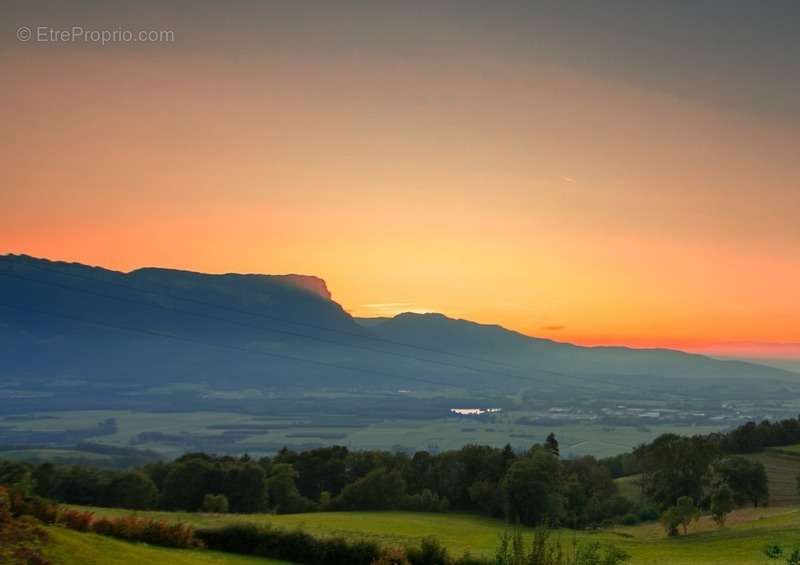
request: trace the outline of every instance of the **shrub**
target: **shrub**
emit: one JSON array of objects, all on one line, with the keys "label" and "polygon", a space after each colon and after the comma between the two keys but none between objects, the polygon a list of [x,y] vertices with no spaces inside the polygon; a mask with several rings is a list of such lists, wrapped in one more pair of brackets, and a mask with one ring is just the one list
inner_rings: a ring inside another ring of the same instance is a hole
[{"label": "shrub", "polygon": [[767,558],[772,559],[781,559],[788,565],[796,565],[800,564],[800,548],[797,547],[784,549],[784,547],[779,544],[769,544],[764,549],[764,553]]},{"label": "shrub", "polygon": [[32,497],[30,504],[31,515],[43,523],[48,525],[56,523],[60,510],[59,506],[41,497]]},{"label": "shrub", "polygon": [[92,530],[96,533],[100,535],[115,537],[115,526],[114,521],[108,518],[102,517],[95,520],[92,526]]},{"label": "shrub", "polygon": [[680,518],[675,507],[671,507],[663,512],[659,519],[660,522],[664,528],[668,536],[673,537],[678,535],[678,527],[680,524]]},{"label": "shrub", "polygon": [[639,523],[640,519],[638,515],[631,513],[629,513],[622,517],[621,524],[630,526],[635,525]]},{"label": "shrub", "polygon": [[164,521],[138,517],[131,515],[113,518],[101,517],[96,519],[90,512],[80,512],[70,509],[66,509],[59,514],[59,522],[68,528],[80,531],[90,531],[102,535],[130,541],[136,541],[164,547],[183,548],[195,548],[202,546],[192,527],[178,523],[168,523]]},{"label": "shrub", "polygon": [[411,565],[446,565],[450,562],[447,550],[437,539],[430,537],[423,539],[419,548],[415,547],[411,547],[407,549],[407,558]]},{"label": "shrub", "polygon": [[400,499],[399,508],[403,510],[423,512],[446,512],[449,508],[449,501],[445,498],[441,498],[429,489],[425,489],[420,493],[405,495]]},{"label": "shrub", "polygon": [[88,511],[84,512],[68,508],[62,510],[58,515],[58,522],[71,529],[78,531],[85,532],[90,530],[94,519],[94,514]]},{"label": "shrub", "polygon": [[615,565],[629,560],[630,556],[622,550],[611,545],[604,548],[599,542],[593,542],[585,545],[578,545],[572,562],[576,565]]},{"label": "shrub", "polygon": [[401,548],[390,548],[383,551],[379,558],[372,562],[372,565],[410,565],[410,564],[407,558],[405,550]]},{"label": "shrub", "polygon": [[36,496],[23,496],[18,493],[14,493],[10,498],[10,508],[13,515],[17,516],[28,515],[33,517],[46,524],[52,524],[56,522],[59,511],[58,506],[43,498]]},{"label": "shrub", "polygon": [[203,499],[202,510],[209,513],[227,513],[229,508],[228,499],[224,494],[212,495],[214,494],[206,494]]},{"label": "shrub", "polygon": [[728,515],[734,508],[734,499],[732,491],[727,485],[723,483],[712,496],[711,501],[711,510],[712,518],[719,527],[724,527]]},{"label": "shrub", "polygon": [[314,565],[370,565],[385,556],[376,543],[364,541],[349,541],[343,538],[318,538],[299,530],[290,531],[250,524],[234,524],[220,528],[197,530],[197,535],[209,549],[271,558]]},{"label": "shrub", "polygon": [[200,541],[195,535],[195,530],[191,527],[181,523],[170,524],[163,521],[155,520],[144,520],[141,530],[139,541],[166,547],[185,548],[191,548],[203,546]]},{"label": "shrub", "polygon": [[770,559],[777,559],[783,556],[784,553],[783,548],[780,544],[768,544],[763,550],[766,557]]},{"label": "shrub", "polygon": [[534,533],[531,543],[527,548],[520,530],[507,531],[503,533],[496,553],[494,564],[500,565],[618,565],[630,559],[628,554],[612,545],[604,546],[599,543],[579,544],[575,541],[570,548],[566,548],[561,544],[559,539],[552,539],[550,531],[544,527],[539,527]]},{"label": "shrub", "polygon": [[415,559],[425,559],[424,555],[432,559],[431,563],[444,563],[448,565],[494,565],[494,560],[490,560],[482,557],[474,557],[467,552],[459,558],[453,559],[448,556],[446,550],[442,554],[436,548],[441,546],[434,539],[432,543],[424,540],[421,548],[392,548],[384,549],[380,556],[377,560],[373,561],[372,565],[412,565],[421,561],[412,561],[409,556],[413,554]]},{"label": "shrub", "polygon": [[652,505],[645,505],[640,508],[638,512],[638,517],[641,522],[648,521],[658,520],[660,516],[660,513],[657,507]]},{"label": "shrub", "polygon": [[678,535],[678,526],[681,526],[685,535],[688,531],[688,526],[694,521],[698,520],[700,512],[691,497],[684,496],[679,498],[675,506],[668,508],[661,516],[660,520],[668,535],[673,536]]},{"label": "shrub", "polygon": [[42,555],[41,550],[47,540],[47,534],[31,516],[13,516],[11,509],[11,497],[7,489],[0,485],[0,563],[12,565],[49,565],[49,561]]}]

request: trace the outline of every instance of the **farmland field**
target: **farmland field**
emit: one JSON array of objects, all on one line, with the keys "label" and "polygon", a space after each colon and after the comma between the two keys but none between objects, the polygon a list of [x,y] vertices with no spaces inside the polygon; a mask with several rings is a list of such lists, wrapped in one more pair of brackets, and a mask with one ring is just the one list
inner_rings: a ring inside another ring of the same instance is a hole
[{"label": "farmland field", "polygon": [[[797,491],[797,479],[800,474],[800,451],[795,450],[796,455],[791,455],[787,448],[781,448],[769,449],[759,453],[750,454],[746,455],[750,459],[764,464],[767,474],[770,495],[769,502],[770,506],[781,507],[795,507],[800,506],[800,496]],[[640,500],[639,475],[630,475],[615,480],[621,494],[637,504]]]},{"label": "farmland field", "polygon": [[[13,420],[0,422],[6,434],[62,432],[66,430],[83,430],[109,419],[115,420],[115,430],[88,439],[94,443],[155,451],[166,457],[176,457],[188,451],[247,453],[257,456],[273,454],[285,445],[297,450],[335,444],[357,449],[429,450],[433,452],[459,448],[466,444],[502,446],[509,442],[514,448],[525,449],[535,442],[542,442],[551,431],[557,435],[564,457],[590,454],[599,457],[621,453],[665,433],[694,435],[718,431],[721,426],[660,424],[652,421],[645,425],[605,425],[595,422],[569,422],[556,426],[528,425],[520,422],[531,415],[524,411],[513,411],[488,418],[452,417],[401,419],[316,414],[294,418],[210,411],[180,412],[146,412],[123,410],[95,410],[50,412],[14,416]],[[97,454],[79,454],[67,451],[71,446],[48,443],[35,449],[14,451],[12,458],[40,460],[82,456],[102,460]],[[23,440],[14,440],[12,436],[4,442],[8,445],[28,444]]]},{"label": "farmland field", "polygon": [[[764,452],[748,455],[750,459],[763,463],[767,471],[770,494],[770,504],[784,506],[800,506],[800,498],[797,491],[797,479],[800,474],[800,451],[791,452],[784,448],[779,449],[769,449]],[[788,453],[796,453],[794,456]]]}]

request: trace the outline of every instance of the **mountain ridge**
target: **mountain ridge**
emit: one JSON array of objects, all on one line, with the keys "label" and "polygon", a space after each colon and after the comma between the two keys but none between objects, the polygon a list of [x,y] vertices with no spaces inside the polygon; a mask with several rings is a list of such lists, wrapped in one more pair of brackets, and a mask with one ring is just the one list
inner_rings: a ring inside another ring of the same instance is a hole
[{"label": "mountain ridge", "polygon": [[[386,328],[398,323],[410,320],[419,321],[432,321],[436,323],[446,323],[465,326],[471,329],[495,332],[501,332],[518,340],[537,345],[545,345],[583,352],[594,352],[604,354],[660,355],[667,355],[692,360],[702,360],[708,362],[727,364],[731,367],[746,368],[754,370],[770,369],[774,368],[752,362],[735,360],[716,359],[710,356],[661,347],[653,348],[636,348],[624,346],[585,346],[551,339],[532,336],[506,328],[498,324],[485,324],[464,319],[450,318],[440,313],[418,313],[408,312],[399,314],[393,317],[382,317],[380,322],[368,323],[368,327],[382,335],[400,337],[398,332],[386,332]],[[411,340],[420,335],[420,329],[417,324],[413,332],[403,337]],[[364,320],[357,317],[357,321]]]},{"label": "mountain ridge", "polygon": [[13,306],[0,309],[0,380],[13,376],[29,379],[78,378],[92,383],[219,382],[222,378],[227,385],[277,388],[397,388],[404,380],[438,386],[456,386],[467,390],[543,388],[568,390],[580,378],[580,387],[591,387],[598,378],[633,379],[648,386],[666,381],[707,388],[709,383],[731,379],[786,379],[795,374],[775,368],[735,361],[724,361],[667,349],[637,349],[621,347],[588,347],[529,336],[500,326],[450,318],[440,314],[407,313],[369,324],[350,316],[332,297],[323,278],[302,275],[208,274],[174,269],[142,268],[125,273],[76,263],[56,262],[19,255],[0,255],[0,300]]}]

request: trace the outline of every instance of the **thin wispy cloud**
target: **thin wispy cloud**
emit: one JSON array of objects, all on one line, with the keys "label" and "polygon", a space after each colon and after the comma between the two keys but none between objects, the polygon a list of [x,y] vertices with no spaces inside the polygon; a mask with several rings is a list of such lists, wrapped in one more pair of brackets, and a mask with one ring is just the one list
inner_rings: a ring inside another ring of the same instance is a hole
[{"label": "thin wispy cloud", "polygon": [[382,303],[372,303],[362,304],[358,310],[362,315],[379,316],[394,316],[403,313],[413,313],[422,314],[436,311],[430,308],[420,306],[412,302],[384,302]]}]

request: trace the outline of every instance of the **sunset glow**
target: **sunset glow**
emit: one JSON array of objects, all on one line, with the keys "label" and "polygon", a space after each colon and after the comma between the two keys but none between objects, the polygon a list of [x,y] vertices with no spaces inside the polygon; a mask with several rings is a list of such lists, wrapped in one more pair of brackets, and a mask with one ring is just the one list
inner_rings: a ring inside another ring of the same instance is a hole
[{"label": "sunset glow", "polygon": [[[210,272],[301,273],[324,277],[336,301],[355,316],[379,316],[428,311],[509,327],[527,334],[580,343],[670,347],[752,357],[800,358],[800,114],[780,100],[765,100],[759,92],[741,95],[741,84],[752,67],[745,44],[739,58],[714,77],[666,68],[657,78],[633,62],[624,73],[612,65],[583,66],[580,61],[601,46],[609,57],[636,57],[626,48],[566,28],[566,23],[536,16],[524,30],[515,14],[484,21],[470,9],[456,20],[431,9],[368,9],[361,28],[345,18],[308,17],[306,44],[281,34],[280,28],[302,17],[286,6],[273,14],[237,9],[218,27],[220,5],[209,5],[192,27],[166,10],[155,19],[177,35],[173,45],[121,46],[21,44],[4,32],[44,17],[31,7],[3,26],[3,74],[17,77],[0,92],[4,131],[0,175],[0,253],[21,253],[124,270],[153,265]],[[759,72],[780,74],[786,92],[798,85],[797,70],[777,59]],[[474,47],[472,33],[497,38]],[[48,26],[67,22],[51,12]],[[133,11],[131,21],[145,21],[145,14]]]}]

